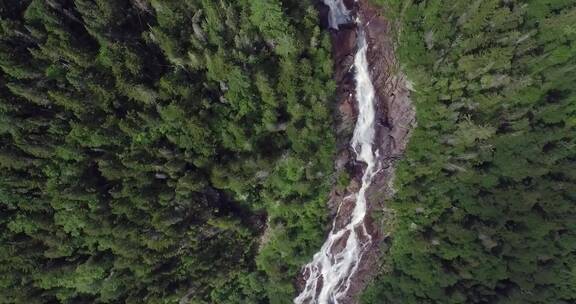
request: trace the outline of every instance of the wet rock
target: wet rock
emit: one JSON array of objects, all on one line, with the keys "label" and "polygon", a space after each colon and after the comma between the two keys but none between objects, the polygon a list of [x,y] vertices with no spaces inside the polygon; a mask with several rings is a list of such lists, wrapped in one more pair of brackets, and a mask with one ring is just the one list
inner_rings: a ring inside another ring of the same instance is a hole
[{"label": "wet rock", "polygon": [[335,65],[334,78],[337,84],[337,107],[339,115],[339,125],[337,129],[339,133],[348,130],[352,130],[354,126],[357,114],[354,88],[355,88],[354,72],[352,68],[354,59],[354,54],[356,50],[356,31],[354,26],[342,26],[340,30],[332,33],[332,39],[333,45],[332,49],[333,59]]},{"label": "wet rock", "polygon": [[347,242],[350,235],[350,231],[346,231],[346,233],[336,242],[335,242],[330,250],[331,253],[335,254],[341,252],[346,245],[346,241]]},{"label": "wet rock", "polygon": [[[393,195],[392,181],[394,174],[394,164],[403,155],[411,130],[415,124],[415,115],[410,99],[410,84],[400,70],[394,54],[394,46],[389,24],[381,15],[381,9],[374,7],[366,0],[344,0],[345,4],[361,21],[360,25],[365,32],[368,44],[367,58],[371,69],[372,80],[376,93],[376,145],[381,161],[381,168],[367,191],[369,214],[379,208],[384,211],[385,206],[376,206]],[[358,113],[355,98],[355,83],[353,66],[356,49],[357,27],[353,23],[340,26],[338,31],[331,30],[334,70],[334,79],[337,83],[336,104],[339,119],[336,126],[340,150],[335,165],[338,174],[341,170],[347,170],[352,178],[344,191],[332,190],[328,204],[336,229],[348,224],[355,204],[355,194],[359,189],[365,164],[355,162],[355,155],[348,145],[350,141]],[[374,220],[370,215],[365,218],[365,226],[372,239],[360,240],[369,246],[363,255],[345,299],[340,299],[339,303],[348,304],[358,303],[357,296],[377,272],[381,254],[388,248],[386,241],[388,235],[381,231],[383,224]],[[328,9],[323,5],[318,5],[322,26],[328,29]],[[310,274],[302,273],[296,280],[295,284],[300,291],[304,285],[305,277]],[[331,248],[332,253],[341,250],[348,237],[344,237]]]},{"label": "wet rock", "polygon": [[350,154],[347,149],[343,149],[340,151],[339,152],[335,162],[335,169],[338,171],[344,169],[349,162]]},{"label": "wet rock", "polygon": [[[392,182],[394,175],[394,164],[404,153],[412,129],[415,125],[415,112],[410,101],[410,85],[405,76],[400,70],[394,54],[394,42],[389,24],[381,15],[381,9],[374,7],[366,0],[359,0],[354,10],[361,21],[361,26],[365,32],[368,45],[367,57],[371,70],[372,81],[376,91],[377,105],[376,147],[382,160],[380,170],[367,192],[369,212],[373,212],[377,204],[385,201],[393,195]],[[336,79],[339,86],[340,101],[339,108],[345,124],[351,118],[353,127],[357,115],[355,107],[356,103],[354,93],[354,74],[349,68],[352,64],[356,43],[356,36],[345,32],[333,40],[335,49]],[[349,289],[348,297],[340,302],[347,304],[357,303],[357,296],[376,273],[379,258],[383,252],[385,235],[381,232],[382,223],[375,222],[369,215],[365,222],[372,239],[371,246],[362,257],[362,261]],[[347,190],[353,194],[359,186],[358,179],[354,178]],[[351,167],[361,172],[362,168],[350,157]],[[353,171],[352,177],[359,177]]]},{"label": "wet rock", "polygon": [[347,188],[348,193],[355,193],[359,191],[361,184],[360,186],[360,181],[356,179],[352,180],[351,181]]},{"label": "wet rock", "polygon": [[353,10],[355,7],[355,0],[343,0],[343,2],[345,5],[349,10]]},{"label": "wet rock", "polygon": [[334,220],[334,227],[336,231],[340,229],[348,224],[350,220],[350,215],[352,212],[355,206],[355,197],[345,197],[341,202],[338,208],[338,212],[335,219]]}]

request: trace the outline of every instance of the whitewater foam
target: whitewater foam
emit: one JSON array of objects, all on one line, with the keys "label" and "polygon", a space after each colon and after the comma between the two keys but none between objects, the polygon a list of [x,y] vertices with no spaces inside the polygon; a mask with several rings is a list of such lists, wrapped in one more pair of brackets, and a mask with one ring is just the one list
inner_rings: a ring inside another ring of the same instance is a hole
[{"label": "whitewater foam", "polygon": [[[356,20],[358,29],[357,48],[354,60],[356,101],[358,105],[358,115],[352,139],[350,145],[356,156],[356,160],[366,165],[363,174],[360,189],[344,199],[344,201],[352,199],[356,202],[353,209],[347,220],[347,225],[337,228],[336,219],[340,217],[342,203],[339,207],[330,232],[320,251],[315,254],[312,261],[304,267],[303,275],[307,277],[304,289],[293,301],[297,304],[311,303],[326,304],[338,304],[341,299],[345,297],[351,285],[351,280],[357,271],[365,252],[371,244],[372,239],[365,224],[367,209],[366,192],[380,167],[379,162],[378,151],[374,149],[375,125],[375,91],[371,80],[367,56],[367,41],[360,22]],[[330,7],[330,26],[337,28],[343,20],[350,20],[349,12],[341,1],[335,0],[324,0],[324,3]],[[345,240],[345,245],[341,248],[335,247]]]}]

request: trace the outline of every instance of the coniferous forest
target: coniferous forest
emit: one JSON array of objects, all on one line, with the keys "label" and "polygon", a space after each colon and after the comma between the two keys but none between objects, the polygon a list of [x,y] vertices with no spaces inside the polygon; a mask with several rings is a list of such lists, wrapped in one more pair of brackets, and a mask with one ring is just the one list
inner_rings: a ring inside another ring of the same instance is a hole
[{"label": "coniferous forest", "polygon": [[[326,217],[325,200],[331,181],[334,142],[329,101],[333,88],[328,36],[319,29],[317,12],[309,1],[228,1],[30,0],[2,0],[1,4],[0,61],[0,142],[0,303],[175,303],[186,296],[191,303],[255,303],[269,298],[271,302],[287,302],[294,292],[291,280],[322,240]],[[266,242],[258,242],[262,231],[269,226]]]},{"label": "coniferous forest", "polygon": [[576,86],[576,0],[483,1],[423,1],[377,0],[398,23],[397,37],[400,60],[416,90],[413,96],[418,121],[405,158],[398,168],[396,181],[397,193],[390,206],[397,212],[391,248],[384,260],[380,276],[364,296],[365,303],[576,303]]},{"label": "coniferous forest", "polygon": [[[317,0],[0,0],[0,304],[87,303],[226,303],[290,304],[297,293],[295,278],[321,245],[332,222],[327,202],[331,188],[346,186],[350,177],[333,168],[343,132],[337,128],[336,87],[329,30],[321,23]],[[396,168],[395,195],[385,203],[394,212],[376,273],[359,299],[365,304],[460,303],[576,303],[576,0],[372,0],[392,25],[399,64],[412,83],[417,122],[406,153]]]}]

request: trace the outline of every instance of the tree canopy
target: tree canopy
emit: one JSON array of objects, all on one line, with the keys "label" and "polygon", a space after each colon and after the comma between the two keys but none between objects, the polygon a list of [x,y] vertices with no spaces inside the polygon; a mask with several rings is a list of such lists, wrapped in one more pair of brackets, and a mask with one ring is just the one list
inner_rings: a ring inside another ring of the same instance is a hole
[{"label": "tree canopy", "polygon": [[388,15],[397,25],[397,38],[400,61],[416,89],[413,97],[417,111],[418,126],[414,132],[406,157],[398,169],[397,192],[391,206],[397,213],[391,248],[384,259],[380,276],[363,297],[365,303],[574,303],[576,299],[576,153],[576,93],[574,85],[576,78],[576,2],[563,0],[487,1],[380,1]]},{"label": "tree canopy", "polygon": [[[105,0],[0,0],[0,295],[0,303],[178,303],[289,303],[294,291],[291,281],[302,264],[321,242],[326,217],[325,198],[331,182],[334,143],[330,102],[333,89],[328,36],[319,30],[317,13],[311,1]],[[267,242],[261,242],[260,235],[266,230]]]}]

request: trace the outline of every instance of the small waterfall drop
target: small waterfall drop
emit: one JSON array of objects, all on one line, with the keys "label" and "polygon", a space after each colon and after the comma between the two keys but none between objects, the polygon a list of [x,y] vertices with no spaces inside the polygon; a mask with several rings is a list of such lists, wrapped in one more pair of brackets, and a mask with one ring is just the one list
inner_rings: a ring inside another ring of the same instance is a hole
[{"label": "small waterfall drop", "polygon": [[349,23],[350,21],[350,13],[342,0],[324,0],[323,3],[328,6],[330,11],[328,18],[330,28],[338,30],[339,25]]}]

